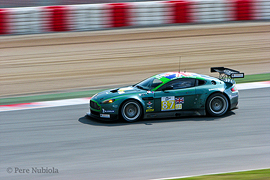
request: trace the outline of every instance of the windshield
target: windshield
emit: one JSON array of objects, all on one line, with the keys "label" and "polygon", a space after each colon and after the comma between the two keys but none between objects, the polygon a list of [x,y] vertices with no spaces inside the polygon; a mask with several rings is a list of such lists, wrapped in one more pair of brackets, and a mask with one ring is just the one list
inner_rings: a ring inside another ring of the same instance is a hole
[{"label": "windshield", "polygon": [[152,78],[149,78],[140,82],[139,83],[134,85],[136,87],[140,89],[148,90],[152,90],[153,89],[159,85],[162,84],[162,83],[163,82],[158,79],[154,77],[150,77]]}]

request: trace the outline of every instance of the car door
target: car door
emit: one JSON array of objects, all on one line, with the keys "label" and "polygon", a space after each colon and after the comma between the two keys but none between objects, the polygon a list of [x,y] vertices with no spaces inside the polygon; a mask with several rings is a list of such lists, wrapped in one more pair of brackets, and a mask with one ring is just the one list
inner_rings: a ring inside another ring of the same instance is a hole
[{"label": "car door", "polygon": [[159,111],[163,112],[167,111],[184,110],[189,110],[193,109],[195,102],[196,104],[195,85],[195,79],[189,78],[180,78],[182,79],[177,79],[169,82],[164,85],[154,92],[155,111]]}]

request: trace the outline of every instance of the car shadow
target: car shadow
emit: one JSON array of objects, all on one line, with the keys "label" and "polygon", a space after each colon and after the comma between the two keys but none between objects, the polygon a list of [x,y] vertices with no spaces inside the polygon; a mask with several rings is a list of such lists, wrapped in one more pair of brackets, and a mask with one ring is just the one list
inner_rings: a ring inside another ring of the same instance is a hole
[{"label": "car shadow", "polygon": [[80,123],[95,126],[123,126],[137,124],[151,125],[159,123],[179,122],[184,121],[218,121],[231,116],[235,115],[236,114],[232,111],[229,111],[224,115],[220,117],[201,116],[187,116],[179,118],[179,117],[170,118],[166,119],[162,118],[148,119],[144,119],[133,123],[129,123],[122,120],[112,121],[104,121],[93,118],[86,115],[82,117],[81,116],[78,120]]}]

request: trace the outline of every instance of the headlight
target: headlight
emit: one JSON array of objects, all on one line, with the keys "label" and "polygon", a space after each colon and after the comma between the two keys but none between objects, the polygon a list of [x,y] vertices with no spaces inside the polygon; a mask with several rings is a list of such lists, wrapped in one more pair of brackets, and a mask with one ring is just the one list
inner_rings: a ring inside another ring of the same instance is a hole
[{"label": "headlight", "polygon": [[112,103],[116,100],[114,99],[110,99],[108,100],[102,101],[102,104],[107,104]]}]

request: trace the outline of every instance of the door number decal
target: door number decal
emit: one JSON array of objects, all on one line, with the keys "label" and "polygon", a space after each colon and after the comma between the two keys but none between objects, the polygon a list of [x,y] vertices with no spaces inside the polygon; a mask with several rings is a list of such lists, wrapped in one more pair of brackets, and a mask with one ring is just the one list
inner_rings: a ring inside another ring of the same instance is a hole
[{"label": "door number decal", "polygon": [[169,96],[165,97],[161,97],[161,111],[177,110],[182,109],[182,105],[184,102],[184,97],[175,98],[175,96]]},{"label": "door number decal", "polygon": [[161,100],[161,109],[162,111],[173,110],[175,109],[175,97],[173,96],[169,96],[167,97],[162,97]]}]

